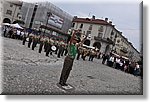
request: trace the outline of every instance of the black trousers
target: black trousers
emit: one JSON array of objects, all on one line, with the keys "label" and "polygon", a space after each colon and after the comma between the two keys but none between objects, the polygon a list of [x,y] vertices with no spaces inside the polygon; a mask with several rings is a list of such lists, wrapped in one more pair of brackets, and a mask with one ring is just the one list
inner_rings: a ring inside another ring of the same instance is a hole
[{"label": "black trousers", "polygon": [[49,54],[51,51],[51,46],[52,45],[48,44],[46,50],[46,56],[49,56]]},{"label": "black trousers", "polygon": [[60,57],[62,53],[62,49],[59,49],[57,57],[60,58]]},{"label": "black trousers", "polygon": [[40,42],[39,51],[39,53],[41,53],[43,45],[43,42]]},{"label": "black trousers", "polygon": [[32,49],[33,51],[36,46],[36,43],[37,42],[33,41],[32,45]]},{"label": "black trousers", "polygon": [[62,84],[66,83],[67,80],[69,76],[70,72],[72,69],[74,59],[68,56],[66,56],[64,61],[63,68],[61,74],[60,81],[58,82]]},{"label": "black trousers", "polygon": [[94,55],[90,55],[89,57],[89,61],[93,61]]},{"label": "black trousers", "polygon": [[120,64],[118,63],[116,63],[116,67],[114,68],[119,69],[120,68]]},{"label": "black trousers", "polygon": [[68,52],[67,48],[66,50],[65,48],[65,54],[64,55],[66,56]]},{"label": "black trousers", "polygon": [[32,42],[32,39],[30,38],[29,37],[28,47],[29,49]]},{"label": "black trousers", "polygon": [[26,39],[26,37],[23,37],[23,43],[21,44],[25,45]]},{"label": "black trousers", "polygon": [[79,60],[81,53],[79,53],[78,52],[77,57],[76,59]]}]

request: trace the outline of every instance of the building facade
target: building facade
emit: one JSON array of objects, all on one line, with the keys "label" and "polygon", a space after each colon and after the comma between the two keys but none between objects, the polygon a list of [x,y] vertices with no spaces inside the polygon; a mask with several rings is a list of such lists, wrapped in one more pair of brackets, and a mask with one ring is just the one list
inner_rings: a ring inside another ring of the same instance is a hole
[{"label": "building facade", "polygon": [[4,1],[3,6],[3,23],[14,23],[14,22],[22,19],[21,13],[22,1],[16,0],[4,0],[3,3]]},{"label": "building facade", "polygon": [[87,36],[87,40],[84,43],[84,44],[89,46],[93,46],[99,49],[101,51],[99,52],[105,53],[109,53],[112,49],[113,46],[115,42],[115,37],[116,33],[114,28],[113,30],[114,25],[112,25],[112,21],[108,22],[108,18],[105,18],[105,20],[97,19],[96,20],[94,16],[91,18],[78,18],[76,16],[73,20],[72,27],[72,29],[80,29],[82,34],[81,37],[82,40],[85,36]]},{"label": "building facade", "polygon": [[101,53],[107,53],[105,54],[112,52],[121,56],[125,58],[131,58],[132,55],[132,60],[136,60],[136,61],[140,60],[140,55],[138,51],[133,47],[132,43],[129,42],[127,38],[126,38],[121,34],[123,33],[119,31],[115,28],[115,24],[114,26],[111,21],[108,21],[108,18],[103,19],[105,20],[99,19],[95,19],[95,16],[94,16],[91,18],[79,18],[75,16],[72,23],[72,28],[70,29],[80,30],[81,32],[81,40],[86,36],[87,36],[87,40],[85,40],[84,44],[90,46],[92,46],[98,48]]},{"label": "building facade", "polygon": [[25,23],[24,27],[39,30],[41,30],[43,34],[45,34],[51,36],[55,36],[63,38],[65,38],[67,35],[68,30],[71,26],[71,24],[73,17],[69,14],[52,4],[53,3],[47,2],[40,2],[36,3],[23,3],[21,11],[22,11],[23,19]]}]

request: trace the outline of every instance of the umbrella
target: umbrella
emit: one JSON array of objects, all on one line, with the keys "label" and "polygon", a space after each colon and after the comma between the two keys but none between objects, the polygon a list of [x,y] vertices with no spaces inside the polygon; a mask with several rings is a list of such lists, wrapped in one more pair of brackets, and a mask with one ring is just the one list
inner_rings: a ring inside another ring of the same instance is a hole
[{"label": "umbrella", "polygon": [[14,24],[11,24],[11,26],[16,28],[23,29],[18,23]]}]

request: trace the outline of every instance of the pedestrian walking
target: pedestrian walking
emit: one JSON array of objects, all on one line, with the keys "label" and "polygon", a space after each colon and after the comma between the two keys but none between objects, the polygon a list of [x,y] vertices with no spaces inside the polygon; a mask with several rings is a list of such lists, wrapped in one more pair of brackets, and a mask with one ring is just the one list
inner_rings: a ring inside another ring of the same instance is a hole
[{"label": "pedestrian walking", "polygon": [[133,75],[138,76],[140,75],[140,67],[138,63],[136,63],[135,66],[133,73]]}]

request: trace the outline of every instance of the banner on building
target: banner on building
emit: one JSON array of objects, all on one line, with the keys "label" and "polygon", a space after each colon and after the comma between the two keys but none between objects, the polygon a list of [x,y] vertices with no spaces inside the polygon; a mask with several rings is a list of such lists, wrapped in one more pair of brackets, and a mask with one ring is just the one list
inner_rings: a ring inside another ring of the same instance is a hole
[{"label": "banner on building", "polygon": [[56,15],[52,14],[49,18],[48,23],[49,24],[61,29],[63,24],[64,20]]}]

